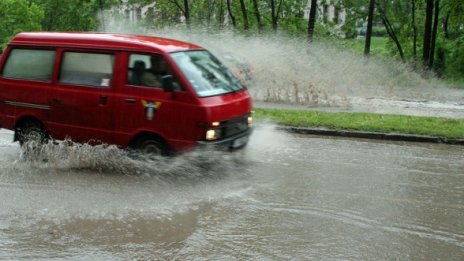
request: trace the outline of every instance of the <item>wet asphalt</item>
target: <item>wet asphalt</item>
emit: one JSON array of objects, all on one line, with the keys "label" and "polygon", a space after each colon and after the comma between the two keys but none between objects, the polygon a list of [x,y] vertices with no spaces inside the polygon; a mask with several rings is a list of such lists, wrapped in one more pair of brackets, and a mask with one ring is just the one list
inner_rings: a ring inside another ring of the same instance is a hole
[{"label": "wet asphalt", "polygon": [[438,144],[294,134],[279,130],[273,125],[257,125],[249,145],[243,150],[233,154],[213,151],[199,151],[168,159],[156,158],[134,160],[115,148],[78,145],[54,146],[44,151],[47,161],[24,160],[18,145],[10,140],[6,132],[0,139],[0,260],[210,260],[310,260],[314,259],[373,260],[461,260],[464,253],[464,152],[461,146]]}]

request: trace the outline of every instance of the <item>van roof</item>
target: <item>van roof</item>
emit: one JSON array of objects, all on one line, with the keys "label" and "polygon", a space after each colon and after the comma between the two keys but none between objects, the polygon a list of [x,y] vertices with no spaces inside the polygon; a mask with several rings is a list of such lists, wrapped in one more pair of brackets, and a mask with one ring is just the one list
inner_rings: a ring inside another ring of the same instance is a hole
[{"label": "van roof", "polygon": [[164,38],[149,36],[125,34],[97,33],[51,32],[27,32],[17,34],[10,42],[10,44],[21,45],[48,46],[76,47],[81,48],[89,48],[120,49],[127,50],[169,52],[204,49],[201,47],[190,43]]}]

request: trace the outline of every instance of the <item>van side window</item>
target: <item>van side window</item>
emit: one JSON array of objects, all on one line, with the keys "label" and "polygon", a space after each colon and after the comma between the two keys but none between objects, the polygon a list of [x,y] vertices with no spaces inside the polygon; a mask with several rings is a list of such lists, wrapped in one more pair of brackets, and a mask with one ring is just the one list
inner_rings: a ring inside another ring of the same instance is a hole
[{"label": "van side window", "polygon": [[[165,59],[162,55],[152,54],[154,55],[148,55],[132,54],[129,59],[128,78],[127,82],[132,85],[148,87],[161,88],[163,87],[163,76],[173,74],[168,65]],[[178,90],[182,90],[181,86],[178,82],[175,76],[173,80],[174,87]]]},{"label": "van side window", "polygon": [[160,55],[140,55],[134,54],[130,56],[129,64],[128,83],[134,85],[152,87],[162,88],[162,77],[167,74],[167,64],[164,58]]},{"label": "van side window", "polygon": [[25,49],[13,49],[10,53],[7,60],[2,73],[3,77],[29,80],[44,81],[50,81],[52,77],[53,68],[55,57],[55,51],[51,50]]},{"label": "van side window", "polygon": [[79,52],[65,52],[63,55],[59,81],[66,84],[71,84],[101,87],[107,87],[111,86],[111,82],[114,64],[114,55],[110,54],[89,53]]},{"label": "van side window", "polygon": [[142,84],[142,76],[147,70],[150,64],[150,56],[146,55],[142,55],[134,54],[130,56],[128,71],[128,75],[127,82],[128,84],[141,86]]}]

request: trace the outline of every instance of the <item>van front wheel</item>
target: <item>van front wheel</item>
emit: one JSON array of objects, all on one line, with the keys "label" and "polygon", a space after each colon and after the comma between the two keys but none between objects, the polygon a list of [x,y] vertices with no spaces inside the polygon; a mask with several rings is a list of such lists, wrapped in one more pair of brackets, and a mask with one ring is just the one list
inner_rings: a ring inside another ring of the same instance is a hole
[{"label": "van front wheel", "polygon": [[134,148],[138,151],[145,154],[166,156],[170,155],[170,150],[166,143],[163,141],[155,137],[147,137],[143,138],[139,138],[135,144]]}]

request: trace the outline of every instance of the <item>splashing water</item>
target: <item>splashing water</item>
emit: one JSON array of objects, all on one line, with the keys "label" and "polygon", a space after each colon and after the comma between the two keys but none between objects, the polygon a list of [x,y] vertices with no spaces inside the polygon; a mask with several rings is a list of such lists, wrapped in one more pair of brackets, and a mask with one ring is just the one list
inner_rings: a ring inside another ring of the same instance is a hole
[{"label": "splashing water", "polygon": [[[129,22],[122,20],[116,21],[110,17],[105,17],[106,31],[154,35],[182,40],[199,44],[210,50],[220,58],[230,54],[252,69],[252,80],[248,82],[249,90],[255,101],[273,102],[322,107],[347,107],[365,103],[368,110],[372,110],[374,106],[393,107],[401,108],[417,106],[417,100],[422,102],[420,110],[425,110],[434,107],[447,110],[460,111],[464,118],[463,90],[453,89],[433,79],[426,80],[405,64],[392,60],[372,57],[368,60],[355,53],[341,50],[337,47],[325,42],[314,42],[309,49],[304,40],[280,35],[246,36],[227,31],[215,33],[194,29],[187,31],[173,27],[160,30],[153,30],[140,26],[127,27]],[[222,153],[206,151],[190,153],[167,161],[159,158],[135,159],[128,157],[127,153],[112,146],[95,146],[74,144],[70,146],[64,143],[56,146],[45,146],[41,155],[47,162],[37,160],[26,164],[37,164],[36,168],[79,169],[101,172],[112,172],[124,174],[145,174],[162,173],[168,175],[181,172],[204,173],[202,167],[228,156]],[[236,67],[236,63],[227,59],[220,59],[231,67]],[[186,165],[193,169],[183,171]],[[191,161],[199,164],[184,164]]]},{"label": "splashing water", "polygon": [[[108,31],[116,32],[146,34],[172,38],[196,43],[210,50],[221,58],[226,54],[231,54],[241,62],[247,64],[253,71],[253,81],[249,83],[250,92],[255,100],[270,102],[281,102],[317,106],[344,106],[359,102],[359,98],[368,99],[376,98],[398,100],[432,100],[458,102],[464,95],[464,91],[454,89],[442,82],[432,79],[424,79],[409,66],[393,59],[385,59],[373,57],[366,59],[361,55],[351,51],[343,50],[328,42],[323,41],[315,42],[309,47],[303,39],[276,35],[245,36],[228,31],[213,33],[198,29],[187,31],[172,27],[160,30],[152,30],[142,26],[132,26],[128,29],[126,24],[108,17],[104,21],[111,21]],[[230,67],[237,66],[232,62],[228,62]],[[227,64],[228,59],[220,59]]]},{"label": "splashing water", "polygon": [[76,143],[66,140],[50,142],[40,147],[30,144],[24,144],[18,159],[4,164],[3,168],[9,173],[66,172],[85,172],[107,174],[144,176],[159,179],[163,182],[169,182],[183,180],[187,181],[196,179],[225,177],[232,171],[238,171],[244,164],[245,159],[242,153],[230,153],[223,151],[199,148],[193,151],[181,154],[175,157],[168,157],[153,155],[143,155],[120,149],[114,145],[93,145]]}]

